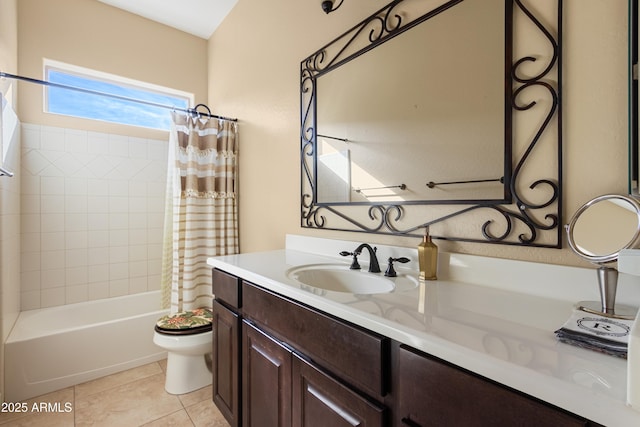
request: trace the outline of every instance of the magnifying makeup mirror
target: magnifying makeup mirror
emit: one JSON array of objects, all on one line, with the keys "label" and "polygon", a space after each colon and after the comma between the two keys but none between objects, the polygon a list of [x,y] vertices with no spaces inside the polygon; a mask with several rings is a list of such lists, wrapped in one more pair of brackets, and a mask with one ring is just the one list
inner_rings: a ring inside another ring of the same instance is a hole
[{"label": "magnifying makeup mirror", "polygon": [[638,309],[633,307],[615,304],[617,285],[618,272],[615,268],[605,265],[617,261],[620,250],[634,247],[640,239],[640,204],[636,199],[621,195],[602,195],[591,200],[578,209],[570,221],[565,227],[570,247],[577,255],[598,266],[597,271],[601,301],[581,301],[576,305],[580,310],[609,317],[624,319],[634,319]]}]

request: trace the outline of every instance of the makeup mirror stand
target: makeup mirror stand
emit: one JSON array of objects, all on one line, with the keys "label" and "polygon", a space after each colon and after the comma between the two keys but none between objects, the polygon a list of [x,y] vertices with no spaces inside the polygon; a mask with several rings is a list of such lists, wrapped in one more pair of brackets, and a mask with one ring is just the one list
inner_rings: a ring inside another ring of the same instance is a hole
[{"label": "makeup mirror stand", "polygon": [[[637,316],[637,308],[615,303],[618,283],[618,269],[604,265],[616,261],[621,250],[633,247],[640,238],[640,204],[634,198],[620,195],[603,195],[595,198],[578,209],[566,227],[568,242],[572,250],[581,257],[598,266],[597,273],[600,296],[601,301],[581,301],[576,304],[577,309],[590,313],[614,318],[632,320]],[[613,233],[611,224],[628,224],[623,232]],[[606,241],[609,237],[613,241]]]},{"label": "makeup mirror stand", "polygon": [[617,289],[618,277],[618,273],[617,269],[611,267],[601,266],[597,269],[598,282],[601,301],[581,301],[577,304],[577,308],[582,311],[614,318],[633,320],[637,312],[636,308],[630,306],[615,304]]}]

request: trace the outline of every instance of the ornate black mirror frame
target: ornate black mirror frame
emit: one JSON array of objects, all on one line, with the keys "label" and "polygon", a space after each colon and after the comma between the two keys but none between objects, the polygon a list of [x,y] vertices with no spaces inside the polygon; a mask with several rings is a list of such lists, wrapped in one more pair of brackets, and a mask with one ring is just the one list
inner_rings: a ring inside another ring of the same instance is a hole
[{"label": "ornate black mirror frame", "polygon": [[[490,219],[484,220],[477,225],[479,237],[459,236],[432,236],[439,239],[448,240],[560,248],[562,243],[560,220],[562,210],[562,180],[561,64],[562,0],[557,0],[555,28],[548,29],[521,0],[505,0],[505,50],[511,55],[516,14],[521,14],[527,25],[532,24],[543,40],[551,46],[552,54],[543,70],[533,76],[524,76],[523,65],[535,63],[536,52],[514,59],[505,81],[505,117],[505,134],[514,139],[512,125],[518,114],[532,114],[538,102],[523,100],[529,88],[536,88],[544,94],[546,111],[536,113],[541,117],[539,127],[524,143],[525,147],[520,158],[514,156],[509,145],[505,161],[511,162],[510,175],[505,177],[512,200],[512,204],[498,203],[494,201],[408,202],[347,204],[343,203],[318,203],[316,191],[317,187],[316,78],[321,75],[367,52],[375,47],[449,9],[464,0],[450,0],[410,21],[404,23],[401,15],[404,0],[395,0],[301,62],[301,226],[305,228],[413,236],[422,236],[420,229],[433,224],[459,219],[463,220],[474,211],[488,210]],[[526,170],[533,153],[541,149],[549,150],[549,144],[557,155],[550,162],[558,162],[552,177],[542,177],[525,183],[522,192],[520,180],[530,180],[531,170],[522,179],[520,172]],[[408,209],[418,205],[451,205],[446,212],[435,218],[416,218],[407,214]],[[497,217],[500,221],[498,233],[491,232]],[[544,188],[543,196],[530,194]]]}]

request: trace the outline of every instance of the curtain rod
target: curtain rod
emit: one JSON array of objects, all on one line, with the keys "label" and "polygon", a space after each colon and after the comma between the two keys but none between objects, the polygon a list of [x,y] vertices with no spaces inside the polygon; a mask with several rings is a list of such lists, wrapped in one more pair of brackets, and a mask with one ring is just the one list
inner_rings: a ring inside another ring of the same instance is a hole
[{"label": "curtain rod", "polygon": [[[80,88],[52,82],[21,76],[7,73],[0,71],[0,78],[8,78],[42,85],[77,91],[89,94],[98,95],[131,102],[134,102],[151,106],[184,112],[193,115],[204,116],[228,121],[237,122],[239,119],[225,117],[211,114],[209,108],[204,104],[199,104],[195,107],[186,109],[142,100],[93,90]],[[201,106],[206,108],[208,112],[204,113],[196,110]]]}]

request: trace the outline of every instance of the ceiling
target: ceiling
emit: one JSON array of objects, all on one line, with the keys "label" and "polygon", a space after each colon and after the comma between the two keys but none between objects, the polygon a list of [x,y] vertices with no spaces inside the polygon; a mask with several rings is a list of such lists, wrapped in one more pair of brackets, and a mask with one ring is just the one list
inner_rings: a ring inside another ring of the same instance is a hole
[{"label": "ceiling", "polygon": [[99,0],[99,1],[155,21],[175,28],[208,40],[212,34],[239,0]]}]

